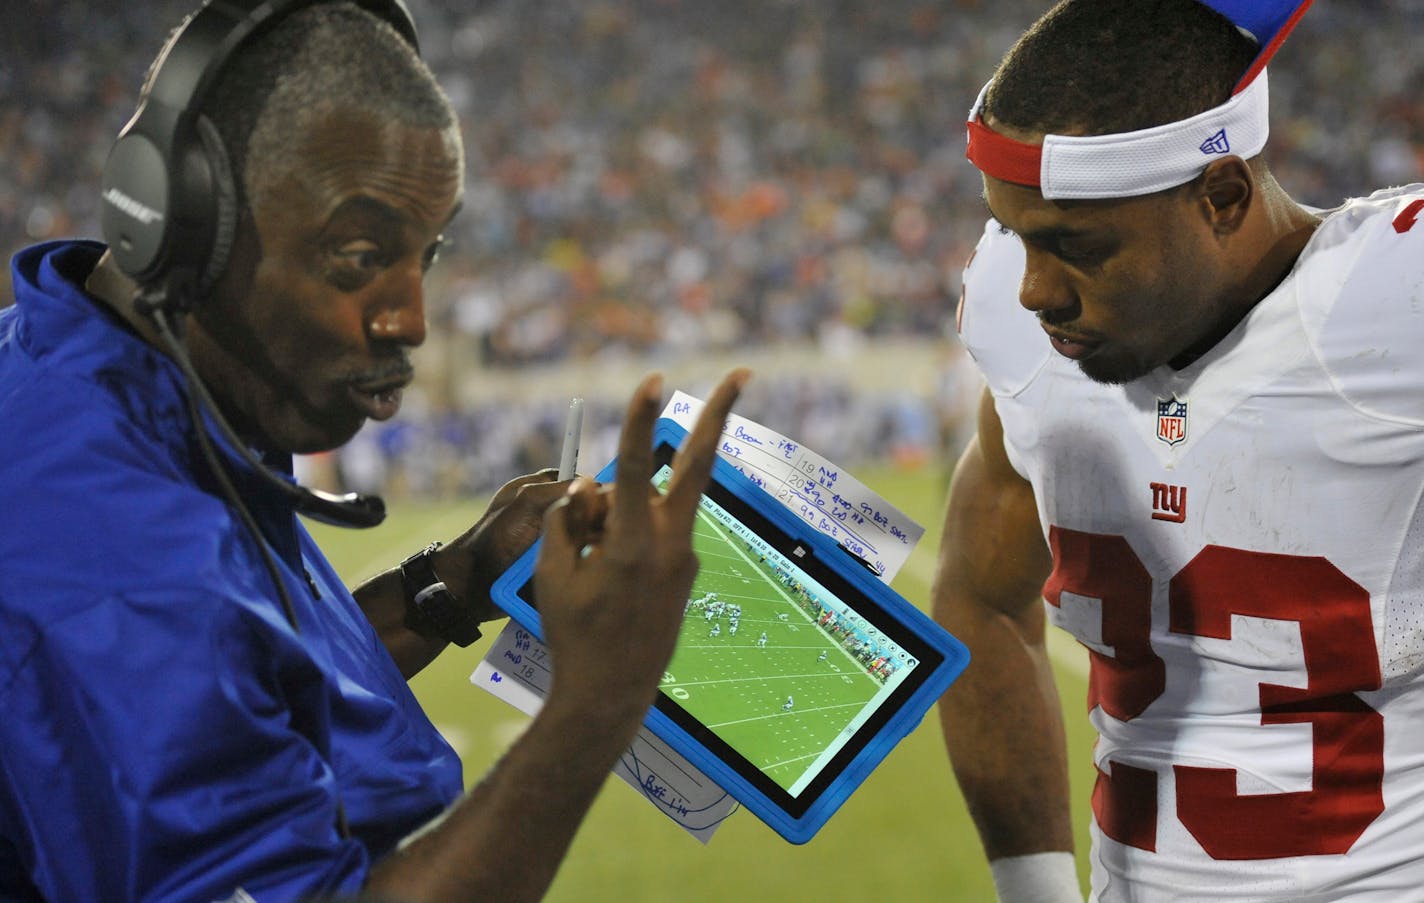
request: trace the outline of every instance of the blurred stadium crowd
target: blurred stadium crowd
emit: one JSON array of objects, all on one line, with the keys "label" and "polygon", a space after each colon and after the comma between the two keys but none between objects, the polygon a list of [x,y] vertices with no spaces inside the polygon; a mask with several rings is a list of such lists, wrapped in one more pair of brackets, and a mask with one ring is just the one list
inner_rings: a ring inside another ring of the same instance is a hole
[{"label": "blurred stadium crowd", "polygon": [[[345,482],[422,493],[482,492],[514,473],[555,462],[567,398],[589,371],[632,373],[589,408],[594,435],[613,422],[637,372],[656,365],[673,375],[688,359],[776,360],[784,347],[810,350],[800,371],[759,383],[738,409],[847,465],[875,457],[945,461],[961,439],[974,384],[952,339],[959,270],[983,225],[979,178],[963,158],[963,116],[982,82],[1022,28],[1049,4],[1040,0],[408,0],[421,27],[422,51],[462,115],[469,166],[466,201],[429,288],[430,347],[421,351],[422,378],[396,423],[369,426],[339,461]],[[50,237],[98,235],[95,186],[110,142],[131,112],[144,69],[166,30],[195,0],[134,0],[100,10],[78,0],[4,0],[0,17],[0,252]],[[1272,74],[1272,163],[1281,182],[1301,201],[1328,208],[1349,195],[1424,178],[1424,56],[1417,51],[1424,0],[1316,0]],[[596,470],[605,450],[595,443],[582,460]],[[565,379],[525,379],[553,371]]]}]

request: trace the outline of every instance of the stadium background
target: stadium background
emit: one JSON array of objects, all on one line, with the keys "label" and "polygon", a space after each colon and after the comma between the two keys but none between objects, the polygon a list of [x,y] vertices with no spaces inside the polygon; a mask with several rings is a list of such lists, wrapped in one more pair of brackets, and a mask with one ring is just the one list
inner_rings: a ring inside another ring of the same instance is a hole
[{"label": "stadium background", "polygon": [[[959,269],[983,224],[977,175],[962,159],[962,115],[1011,40],[1048,4],[1039,0],[411,0],[428,59],[462,115],[469,165],[465,208],[428,286],[431,339],[416,355],[421,375],[396,423],[368,426],[344,452],[302,462],[314,481],[386,493],[394,512],[387,525],[364,533],[323,531],[339,568],[355,580],[468,523],[484,494],[511,476],[554,463],[569,395],[585,395],[590,409],[581,469],[595,471],[610,457],[622,401],[641,373],[660,368],[673,386],[699,395],[726,366],[747,362],[759,372],[738,412],[774,427],[846,466],[930,529],[895,586],[918,605],[926,601],[943,494],[978,383],[952,335]],[[615,781],[608,785],[551,893],[551,900],[991,899],[986,870],[933,723],[925,722],[806,847],[790,847],[748,815],[735,815],[705,850]],[[5,0],[0,6],[0,250],[6,258],[27,242],[74,235],[98,237],[95,187],[109,143],[131,113],[143,72],[168,27],[193,5],[191,0],[136,0],[102,6],[65,0]],[[1424,177],[1424,55],[1419,52],[1424,0],[1317,0],[1272,70],[1272,164],[1280,181],[1301,201],[1326,208],[1351,195]],[[464,754],[470,778],[487,768],[525,723],[523,717],[464,684],[475,657],[450,655],[415,682],[423,703]],[[1082,720],[1082,655],[1056,642],[1071,735],[1077,823],[1085,824],[1091,742]]]}]

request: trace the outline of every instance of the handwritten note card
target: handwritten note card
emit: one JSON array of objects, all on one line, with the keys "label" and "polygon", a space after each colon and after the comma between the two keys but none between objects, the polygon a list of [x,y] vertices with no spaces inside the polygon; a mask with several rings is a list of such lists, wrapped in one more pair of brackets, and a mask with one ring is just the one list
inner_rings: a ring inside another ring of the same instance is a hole
[{"label": "handwritten note card", "polygon": [[[724,428],[719,454],[803,519],[866,562],[885,584],[891,581],[923,535],[924,529],[839,467],[804,446],[760,424],[732,414]],[[736,801],[645,727],[613,770],[676,823],[706,844],[723,820],[737,808]],[[472,683],[532,716],[541,708],[549,687],[552,664],[547,648],[513,620],[504,629],[470,678]],[[690,430],[704,402],[678,390],[662,414]]]},{"label": "handwritten note card", "polygon": [[[809,523],[866,562],[887,585],[899,571],[923,535],[924,529],[842,469],[804,446],[764,426],[733,414],[724,428],[719,455]],[[690,431],[704,402],[677,390],[662,414]]]}]

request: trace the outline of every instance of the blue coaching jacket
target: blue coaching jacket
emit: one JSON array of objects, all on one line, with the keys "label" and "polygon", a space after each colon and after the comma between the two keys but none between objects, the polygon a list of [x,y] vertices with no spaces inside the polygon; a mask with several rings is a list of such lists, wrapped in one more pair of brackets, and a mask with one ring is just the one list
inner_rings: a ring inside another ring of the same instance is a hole
[{"label": "blue coaching jacket", "polygon": [[[300,630],[289,627],[255,544],[218,493],[199,455],[175,366],[82,292],[83,281],[104,249],[93,242],[38,245],[16,256],[13,266],[16,304],[0,313],[0,900],[286,900],[359,888],[371,861],[456,799],[461,790],[460,761],[428,721],[361,611],[284,499],[229,453],[239,489],[277,552]],[[351,835],[338,832],[338,808],[344,808]]]}]

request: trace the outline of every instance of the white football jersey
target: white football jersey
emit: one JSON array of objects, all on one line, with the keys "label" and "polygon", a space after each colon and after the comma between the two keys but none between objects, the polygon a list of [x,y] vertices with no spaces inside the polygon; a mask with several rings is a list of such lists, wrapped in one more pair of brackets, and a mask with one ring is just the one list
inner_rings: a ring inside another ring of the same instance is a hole
[{"label": "white football jersey", "polygon": [[995,397],[1011,462],[1032,485],[1055,567],[1043,590],[1049,617],[1091,650],[1090,717],[1097,731],[1092,862],[1094,900],[1424,901],[1424,366],[1424,185],[1350,202],[1327,215],[1288,277],[1210,352],[1180,372],[1164,367],[1124,386],[1095,384],[1051,348],[1035,317],[1016,302],[1025,256],[1019,240],[991,221],[966,272],[960,331]]}]

